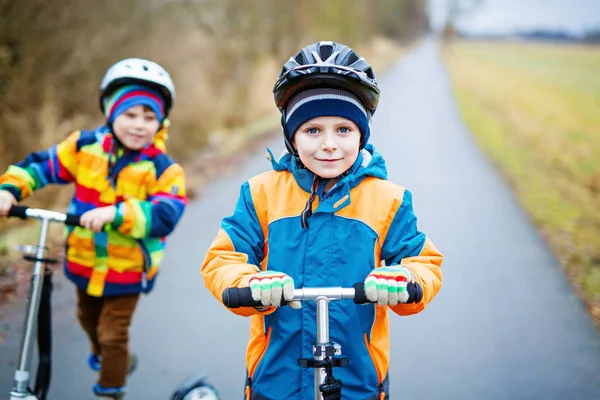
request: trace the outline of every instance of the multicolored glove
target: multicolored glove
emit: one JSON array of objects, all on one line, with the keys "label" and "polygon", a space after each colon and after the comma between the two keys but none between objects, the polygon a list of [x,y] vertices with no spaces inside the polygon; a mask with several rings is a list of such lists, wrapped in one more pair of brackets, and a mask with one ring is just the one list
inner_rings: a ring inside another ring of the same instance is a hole
[{"label": "multicolored glove", "polygon": [[265,307],[275,306],[276,307],[280,306],[282,298],[290,303],[287,304],[293,308],[301,308],[301,303],[298,301],[292,301],[294,286],[294,282],[292,278],[286,274],[275,271],[266,271],[255,274],[250,280],[249,283],[253,299],[260,302]]},{"label": "multicolored glove", "polygon": [[372,302],[376,302],[380,305],[384,306],[389,305],[394,306],[400,303],[417,303],[422,300],[423,292],[422,288],[408,268],[398,265],[377,268],[370,273],[365,280],[365,293],[368,300]]}]

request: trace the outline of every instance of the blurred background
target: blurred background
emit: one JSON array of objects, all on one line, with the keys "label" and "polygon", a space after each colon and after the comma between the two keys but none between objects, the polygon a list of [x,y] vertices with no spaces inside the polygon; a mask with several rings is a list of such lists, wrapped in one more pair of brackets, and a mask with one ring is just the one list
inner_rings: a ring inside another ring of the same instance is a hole
[{"label": "blurred background", "polygon": [[[0,170],[23,158],[28,152],[44,149],[65,138],[72,130],[93,128],[103,123],[98,102],[98,87],[107,67],[126,57],[144,57],[158,62],[171,72],[177,91],[168,146],[169,153],[185,167],[191,194],[228,165],[237,163],[238,156],[279,135],[279,114],[273,103],[272,88],[283,63],[303,46],[318,40],[333,40],[349,45],[371,63],[379,79],[419,50],[424,42],[434,42],[447,76],[458,114],[479,148],[499,172],[548,247],[596,326],[600,327],[600,1],[596,0],[107,0],[101,2],[89,0],[0,0]],[[28,274],[20,274],[11,248],[36,234],[20,221],[0,221],[0,303],[13,298],[20,275],[27,284]],[[49,187],[26,203],[30,205],[64,210],[72,192]],[[388,100],[402,96],[399,89],[385,91]],[[477,187],[470,187],[464,196],[478,197]],[[393,118],[407,118],[399,105]],[[510,254],[512,250],[492,248],[494,252]],[[397,72],[399,83],[410,79]],[[442,86],[432,96],[444,96]],[[385,156],[394,157],[391,145]]]},{"label": "blurred background", "polygon": [[36,0],[26,1],[0,0],[0,105],[2,112],[0,123],[2,166],[19,159],[32,148],[51,145],[69,130],[103,122],[96,99],[100,80],[108,67],[124,57],[142,57],[156,60],[170,72],[176,84],[177,101],[174,109],[170,151],[177,159],[189,157],[208,142],[215,131],[244,125],[274,111],[271,90],[282,64],[301,47],[320,38],[333,38],[371,54],[382,41],[407,42],[422,34],[427,23],[426,3],[419,0],[332,1],[220,0],[137,0],[96,2],[89,0],[62,0],[58,3]]},{"label": "blurred background", "polygon": [[430,5],[432,27],[446,40],[442,52],[452,83],[454,92],[462,117],[482,149],[499,169],[538,228],[540,234],[550,245],[578,295],[586,301],[598,327],[600,320],[600,2],[592,0],[563,1],[559,0],[467,0],[459,1],[431,0]]},{"label": "blurred background", "polygon": [[[272,86],[283,62],[304,45],[323,39],[333,39],[351,46],[372,63],[379,74],[415,46],[426,35],[437,35],[462,117],[487,155],[501,170],[555,252],[580,296],[587,300],[595,317],[600,318],[600,125],[600,2],[593,0],[328,0],[281,1],[277,0],[107,0],[100,3],[91,0],[29,1],[0,0],[0,170],[32,151],[45,148],[66,137],[73,130],[98,126],[103,122],[97,100],[99,81],[108,67],[124,57],[144,57],[160,62],[172,75],[178,90],[168,148],[173,157],[188,166],[190,186],[199,182],[194,175],[203,174],[194,163],[201,152],[231,153],[278,126],[278,113],[272,102]],[[35,196],[29,203],[53,208],[66,205],[71,191],[48,188],[45,195]],[[0,242],[0,255],[6,257],[10,250],[4,240]],[[1,262],[0,274],[8,272]],[[8,228],[3,220],[0,230]]]}]

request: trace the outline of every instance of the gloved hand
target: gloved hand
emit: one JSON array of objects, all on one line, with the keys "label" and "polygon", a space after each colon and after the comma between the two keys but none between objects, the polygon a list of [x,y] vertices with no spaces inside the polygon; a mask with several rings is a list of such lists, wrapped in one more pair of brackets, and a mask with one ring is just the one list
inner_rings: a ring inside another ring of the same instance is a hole
[{"label": "gloved hand", "polygon": [[260,301],[262,305],[266,307],[273,306],[277,307],[281,305],[282,294],[285,300],[289,302],[288,305],[293,308],[301,308],[301,303],[298,301],[292,301],[294,286],[294,282],[292,278],[286,274],[275,271],[264,271],[254,275],[249,282],[253,299],[256,301]]},{"label": "gloved hand", "polygon": [[395,265],[376,268],[370,273],[365,280],[365,293],[368,300],[383,306],[388,305],[394,306],[400,303],[417,303],[421,301],[423,294],[422,288],[409,269],[400,265]]}]

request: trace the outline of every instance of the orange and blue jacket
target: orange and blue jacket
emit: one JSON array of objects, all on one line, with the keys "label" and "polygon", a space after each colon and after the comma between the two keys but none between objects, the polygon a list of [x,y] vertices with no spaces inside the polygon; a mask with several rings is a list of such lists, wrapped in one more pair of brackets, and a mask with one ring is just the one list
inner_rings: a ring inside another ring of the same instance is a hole
[{"label": "orange and blue jacket", "polygon": [[10,166],[0,178],[0,189],[10,191],[19,202],[35,191],[49,184],[75,184],[74,194],[68,212],[78,215],[99,207],[116,205],[116,219],[103,232],[97,233],[81,227],[68,227],[66,241],[65,275],[88,294],[97,297],[148,292],[152,290],[163,255],[167,237],[172,231],[181,217],[187,204],[183,169],[164,152],[164,142],[155,141],[139,151],[126,150],[121,146],[107,127],[103,126],[93,131],[77,131],[69,135],[67,139],[45,151],[30,153],[23,162]]},{"label": "orange and blue jacket", "polygon": [[[443,257],[426,235],[418,230],[410,191],[388,181],[384,160],[370,144],[361,152],[350,173],[339,181],[327,194],[323,195],[323,181],[317,186],[308,228],[301,228],[301,214],[314,187],[314,174],[296,163],[296,158],[286,153],[278,162],[270,155],[274,170],[257,176],[244,183],[234,213],[223,219],[219,233],[209,249],[201,269],[205,284],[217,299],[222,301],[222,291],[228,287],[247,287],[251,276],[261,270],[281,271],[292,277],[296,287],[350,286],[364,280],[372,270],[382,265],[404,264],[411,270],[423,288],[423,299],[417,304],[400,304],[390,308],[395,314],[408,315],[422,311],[438,292],[442,283],[441,263]],[[251,317],[251,332],[246,357],[246,366],[248,375],[247,398],[254,400],[314,400],[314,370],[301,368],[296,360],[300,358],[313,358],[312,346],[316,339],[316,311],[314,302],[305,302],[300,310],[282,307],[261,312],[254,308],[232,309],[235,314]],[[330,339],[341,345],[343,356],[350,359],[348,367],[334,369],[335,377],[343,381],[342,399],[361,400],[383,398],[388,391],[389,339],[388,308],[374,305],[356,305],[350,301],[335,301],[330,303]]]}]

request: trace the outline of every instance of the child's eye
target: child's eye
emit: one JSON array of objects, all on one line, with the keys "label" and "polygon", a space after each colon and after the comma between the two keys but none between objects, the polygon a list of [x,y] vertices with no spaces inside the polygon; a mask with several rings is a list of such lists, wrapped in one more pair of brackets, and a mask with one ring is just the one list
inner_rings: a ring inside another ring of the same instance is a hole
[{"label": "child's eye", "polygon": [[146,121],[151,122],[156,120],[156,117],[153,115],[146,115],[145,118]]},{"label": "child's eye", "polygon": [[346,127],[341,127],[337,130],[341,133],[346,133],[350,132],[350,128]]},{"label": "child's eye", "polygon": [[319,129],[317,128],[308,128],[306,132],[310,134],[317,134],[319,133]]}]

